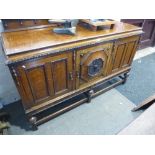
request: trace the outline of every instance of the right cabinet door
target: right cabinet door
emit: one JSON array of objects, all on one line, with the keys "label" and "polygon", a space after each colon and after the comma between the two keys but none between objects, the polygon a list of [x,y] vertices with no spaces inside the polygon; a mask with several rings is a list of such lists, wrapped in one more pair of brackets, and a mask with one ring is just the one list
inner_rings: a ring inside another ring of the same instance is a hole
[{"label": "right cabinet door", "polygon": [[109,73],[114,73],[122,69],[130,66],[131,64],[136,51],[139,39],[139,36],[132,36],[134,37],[125,38],[117,40],[114,44],[114,46],[113,50],[111,54],[111,64],[109,68]]}]

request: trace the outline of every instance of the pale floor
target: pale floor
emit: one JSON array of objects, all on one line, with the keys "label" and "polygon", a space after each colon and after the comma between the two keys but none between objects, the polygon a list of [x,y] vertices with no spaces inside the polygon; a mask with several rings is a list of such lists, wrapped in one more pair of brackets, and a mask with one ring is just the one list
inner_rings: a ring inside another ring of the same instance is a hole
[{"label": "pale floor", "polygon": [[17,115],[17,113],[15,113],[16,109],[14,107],[14,115],[12,115],[12,119],[11,123],[10,134],[19,135],[23,134],[30,135],[112,135],[116,134],[130,123],[141,114],[142,110],[134,113],[130,111],[135,105],[129,100],[115,89],[113,89],[109,91],[92,99],[91,103],[86,103],[71,110],[45,123],[39,126],[37,131],[33,131],[29,130],[28,126],[26,126],[26,122],[23,118],[23,114]]},{"label": "pale floor", "polygon": [[152,105],[146,110],[137,118],[130,124],[122,130],[119,134],[120,135],[155,135],[155,109],[154,111],[155,107],[155,103]]},{"label": "pale floor", "polygon": [[138,50],[134,58],[134,60],[144,57],[153,53],[155,53],[155,47],[150,47],[140,50]]}]

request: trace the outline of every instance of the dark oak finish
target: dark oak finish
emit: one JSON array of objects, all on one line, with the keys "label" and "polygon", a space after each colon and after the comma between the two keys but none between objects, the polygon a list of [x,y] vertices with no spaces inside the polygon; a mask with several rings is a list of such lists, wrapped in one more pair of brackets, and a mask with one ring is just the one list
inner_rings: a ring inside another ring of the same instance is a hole
[{"label": "dark oak finish", "polygon": [[137,36],[132,37],[123,39],[119,39],[121,40],[115,42],[114,49],[112,53],[112,60],[111,64],[112,63],[111,67],[110,72],[116,72],[121,69],[125,67],[127,67],[131,65],[132,60],[137,48],[137,43],[138,45],[139,37]]},{"label": "dark oak finish", "polygon": [[[25,109],[30,109],[29,108],[37,105],[42,103],[43,102],[68,92],[72,90],[73,84],[72,80],[70,76],[72,76],[72,53],[70,52],[66,52],[68,53],[63,53],[57,56],[53,56],[34,61],[30,62],[25,62],[18,66],[13,68],[17,71],[17,72],[19,76],[19,80],[18,80],[20,88],[25,92],[26,98],[23,102],[25,107]],[[29,104],[27,106],[26,102],[27,103]]]},{"label": "dark oak finish", "polygon": [[[83,49],[78,51],[77,55],[76,66],[77,73],[81,75],[80,76],[77,80],[76,84],[76,88],[78,88],[83,85],[90,83],[94,80],[97,79],[102,79],[105,75],[106,77],[108,65],[107,61],[108,62],[110,58],[110,54],[112,49],[112,43],[103,43],[103,44],[93,47]],[[88,68],[89,64],[95,60],[97,59],[102,59],[103,62],[103,66],[98,74],[94,76],[89,76],[88,72]]]},{"label": "dark oak finish", "polygon": [[[2,41],[6,43],[3,44],[6,55],[9,55],[11,60],[11,56],[13,53],[13,59],[15,58],[19,59],[20,56],[25,57],[43,53],[45,49],[50,51],[56,49],[60,50],[60,48],[74,48],[80,46],[80,47],[85,45],[96,44],[97,42],[101,42],[109,40],[117,39],[122,37],[126,37],[138,34],[141,34],[141,28],[132,25],[120,23],[116,23],[114,29],[96,31],[96,32],[92,31],[80,26],[77,27],[77,34],[73,36],[71,35],[64,35],[56,34],[52,31],[53,27],[42,28],[38,29],[25,30],[14,32],[8,32],[2,33]],[[23,52],[27,52],[25,54],[21,55],[18,54]],[[32,51],[31,53],[27,51]],[[48,49],[48,48],[52,48],[53,49]],[[17,54],[17,58],[16,56],[15,54]]]},{"label": "dark oak finish", "polygon": [[[4,51],[7,57],[7,62],[20,94],[25,111],[30,121],[34,126],[70,109],[85,102],[90,102],[91,98],[118,85],[125,82],[129,74],[131,68],[131,64],[139,42],[142,32],[141,28],[127,24],[117,23],[113,29],[93,32],[82,27],[78,26],[76,35],[74,36],[53,34],[52,27],[41,28],[39,29],[23,30],[15,32],[4,32],[2,35],[3,45]],[[39,118],[38,114],[48,110],[49,108],[53,108],[63,104],[63,102],[76,96],[83,93],[86,95],[86,98],[71,105],[66,105],[58,110],[43,118]],[[107,81],[115,77],[119,77],[121,80],[102,90],[95,91],[96,87]]]}]

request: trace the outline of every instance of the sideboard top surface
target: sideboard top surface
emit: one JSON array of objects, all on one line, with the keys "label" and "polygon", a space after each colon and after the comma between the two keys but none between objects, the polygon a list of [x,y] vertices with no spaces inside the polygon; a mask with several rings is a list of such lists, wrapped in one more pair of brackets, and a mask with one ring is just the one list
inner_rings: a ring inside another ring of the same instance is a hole
[{"label": "sideboard top surface", "polygon": [[35,29],[25,30],[10,32],[3,32],[2,35],[2,40],[4,51],[8,58],[13,59],[18,57],[17,55],[19,55],[19,57],[24,57],[25,53],[31,53],[28,55],[32,55],[30,54],[34,52],[32,51],[43,49],[48,47],[53,48],[58,47],[56,46],[60,45],[64,46],[69,44],[73,44],[84,41],[89,41],[93,39],[104,38],[113,36],[117,35],[128,34],[132,32],[140,31],[142,32],[141,28],[136,26],[124,23],[118,22],[114,27],[113,29],[109,29],[96,31],[92,31],[81,26],[77,26],[77,31],[76,35],[64,35],[56,34],[52,32],[53,27],[41,28]]}]

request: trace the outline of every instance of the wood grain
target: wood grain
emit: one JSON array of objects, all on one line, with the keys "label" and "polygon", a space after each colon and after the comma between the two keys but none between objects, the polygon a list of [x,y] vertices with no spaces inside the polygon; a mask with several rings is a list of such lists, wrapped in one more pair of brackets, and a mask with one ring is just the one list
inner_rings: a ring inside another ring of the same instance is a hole
[{"label": "wood grain", "polygon": [[[2,36],[4,51],[7,57],[8,65],[22,99],[22,103],[26,113],[30,119],[30,122],[36,124],[37,119],[34,115],[58,104],[64,104],[61,102],[83,93],[93,92],[93,88],[97,85],[101,83],[117,76],[121,77],[122,81],[117,84],[125,83],[131,68],[131,64],[137,48],[142,32],[141,28],[127,24],[117,23],[113,29],[109,30],[103,30],[94,32],[78,26],[76,35],[74,36],[53,34],[51,27],[38,29],[25,30],[10,32],[4,32]],[[90,64],[93,65],[93,62],[98,59],[102,60],[103,64],[98,72],[96,72],[92,77],[88,72],[88,68]],[[104,90],[108,90],[114,86],[112,86]],[[91,95],[89,95],[89,100],[91,100]]]},{"label": "wood grain", "polygon": [[121,33],[126,33],[137,30],[141,30],[141,28],[127,24],[121,23],[117,24],[116,24],[114,28],[109,30],[103,30],[95,32],[88,30],[80,26],[77,27],[77,33],[75,36],[67,35],[62,35],[53,33],[52,29],[54,28],[52,27],[51,27],[39,29],[26,30],[15,32],[8,32],[2,33],[3,43],[6,55],[10,55],[12,54],[19,53],[32,50],[36,50],[42,48],[52,47],[58,45],[63,45],[68,43],[72,43],[85,40],[101,37],[105,37],[111,35],[115,35]]}]

